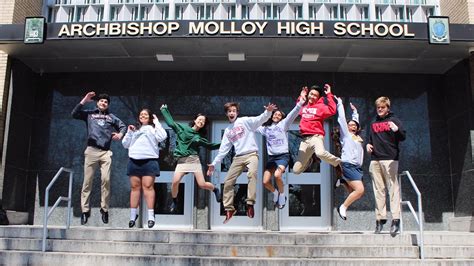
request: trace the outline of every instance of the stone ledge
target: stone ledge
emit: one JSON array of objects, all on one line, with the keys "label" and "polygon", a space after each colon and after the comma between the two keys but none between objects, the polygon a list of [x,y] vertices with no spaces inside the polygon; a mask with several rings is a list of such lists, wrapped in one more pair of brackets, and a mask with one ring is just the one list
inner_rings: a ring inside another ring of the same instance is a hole
[{"label": "stone ledge", "polygon": [[448,223],[449,225],[449,230],[452,231],[472,232],[474,232],[474,218],[473,216],[469,216],[467,217],[454,217],[450,218]]}]

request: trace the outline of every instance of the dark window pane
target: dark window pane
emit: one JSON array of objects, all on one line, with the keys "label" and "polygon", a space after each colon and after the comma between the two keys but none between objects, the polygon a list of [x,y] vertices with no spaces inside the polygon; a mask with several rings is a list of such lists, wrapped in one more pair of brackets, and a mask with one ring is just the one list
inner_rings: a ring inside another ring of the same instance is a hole
[{"label": "dark window pane", "polygon": [[[234,207],[237,212],[233,215],[236,216],[246,216],[247,195],[247,191],[248,185],[246,184],[236,184],[234,187]],[[221,202],[220,207],[220,215],[223,216],[225,215],[225,210],[223,205]],[[225,191],[223,189],[223,184],[221,184],[221,191]]]},{"label": "dark window pane", "polygon": [[[300,143],[302,140],[302,138],[298,130],[289,130],[288,133],[289,150],[290,154],[290,158],[289,169],[292,169],[293,167],[294,162],[297,160]],[[313,156],[313,162],[304,172],[320,173],[320,160],[314,154]]]},{"label": "dark window pane", "polygon": [[289,208],[289,216],[321,216],[321,208],[320,185],[307,185],[289,184],[289,196],[288,200]]},{"label": "dark window pane", "polygon": [[160,171],[174,171],[175,169],[176,161],[173,155],[173,153],[176,148],[176,137],[177,137],[175,133],[172,129],[166,129],[167,135],[168,135],[167,139],[162,142],[160,142],[159,146],[160,150],[159,155],[159,159]]},{"label": "dark window pane", "polygon": [[185,183],[179,183],[178,206],[176,213],[170,213],[169,208],[172,201],[171,190],[171,183],[154,183],[155,193],[155,203],[154,208],[155,214],[178,215],[184,215],[184,199]]}]

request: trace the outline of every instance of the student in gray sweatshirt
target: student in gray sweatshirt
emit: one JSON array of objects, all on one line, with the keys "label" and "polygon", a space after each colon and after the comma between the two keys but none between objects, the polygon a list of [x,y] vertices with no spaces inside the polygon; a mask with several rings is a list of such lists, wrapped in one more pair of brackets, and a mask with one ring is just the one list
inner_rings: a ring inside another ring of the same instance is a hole
[{"label": "student in gray sweatshirt", "polygon": [[349,193],[345,201],[337,209],[339,216],[344,220],[348,219],[346,212],[349,206],[355,201],[362,197],[364,193],[364,186],[362,180],[363,173],[361,168],[363,161],[364,151],[362,145],[363,141],[359,134],[360,129],[359,120],[359,116],[356,108],[351,102],[350,104],[352,111],[352,119],[346,122],[346,118],[343,103],[341,98],[337,98],[337,102],[338,122],[340,126],[340,141],[342,148],[341,157],[343,173],[342,179],[344,180],[344,185]]}]

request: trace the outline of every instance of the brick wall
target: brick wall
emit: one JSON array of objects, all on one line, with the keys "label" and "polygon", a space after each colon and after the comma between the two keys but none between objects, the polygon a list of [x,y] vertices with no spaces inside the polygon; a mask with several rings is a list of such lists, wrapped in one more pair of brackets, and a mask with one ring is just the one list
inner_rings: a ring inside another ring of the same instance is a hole
[{"label": "brick wall", "polygon": [[440,9],[441,15],[450,17],[450,23],[463,24],[469,24],[469,19],[471,16],[471,24],[474,18],[474,12],[471,12],[470,16],[468,8],[468,4],[474,7],[474,0],[440,0]]}]

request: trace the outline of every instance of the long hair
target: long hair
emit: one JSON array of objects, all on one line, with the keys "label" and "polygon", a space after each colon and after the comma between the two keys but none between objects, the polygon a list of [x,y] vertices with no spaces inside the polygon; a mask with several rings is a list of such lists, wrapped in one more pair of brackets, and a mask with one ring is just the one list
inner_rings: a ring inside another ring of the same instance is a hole
[{"label": "long hair", "polygon": [[189,122],[189,126],[192,127],[196,124],[195,123],[194,121],[200,116],[204,116],[205,120],[203,127],[197,131],[199,134],[199,135],[203,136],[203,137],[207,135],[207,128],[206,128],[209,123],[210,122],[208,118],[205,114],[199,113],[195,115],[192,121]]},{"label": "long hair", "polygon": [[283,111],[279,110],[274,110],[273,112],[272,110],[272,114],[271,116],[266,122],[262,124],[262,126],[267,127],[267,126],[271,126],[273,122],[272,117],[273,119],[273,115],[277,112],[280,112],[282,116],[282,121],[286,116],[286,115]]},{"label": "long hair", "polygon": [[153,122],[153,114],[151,110],[146,108],[144,108],[139,112],[138,117],[137,125],[138,129],[142,126],[143,126],[140,121],[139,117],[141,112],[145,111],[149,115],[148,124],[149,125],[153,126],[153,127],[155,126]]}]

